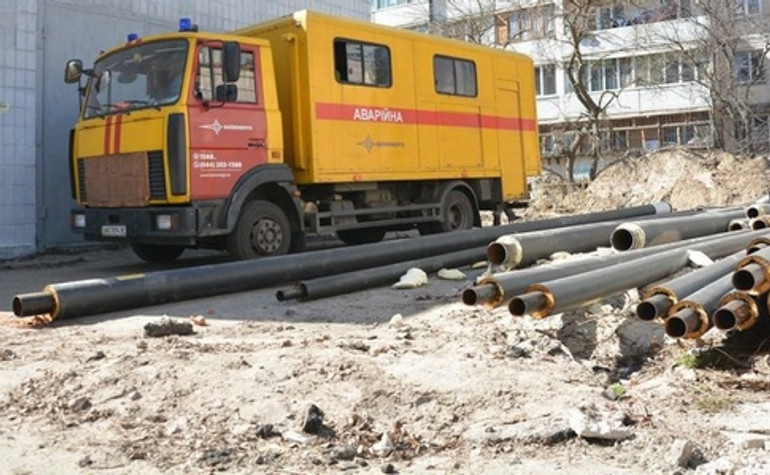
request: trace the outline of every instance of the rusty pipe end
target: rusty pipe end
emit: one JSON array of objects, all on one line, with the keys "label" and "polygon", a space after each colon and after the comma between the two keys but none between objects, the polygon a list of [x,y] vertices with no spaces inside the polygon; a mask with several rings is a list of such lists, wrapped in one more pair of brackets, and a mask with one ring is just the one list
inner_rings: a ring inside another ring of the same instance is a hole
[{"label": "rusty pipe end", "polygon": [[14,314],[18,317],[22,317],[45,314],[50,314],[55,318],[58,314],[58,300],[55,293],[47,290],[38,292],[16,295],[13,300],[12,305]]},{"label": "rusty pipe end", "polygon": [[664,323],[665,333],[672,338],[681,338],[694,339],[700,337],[710,328],[711,324],[708,314],[700,304],[692,301],[679,301],[671,310],[671,316],[666,319]]},{"label": "rusty pipe end", "polygon": [[638,304],[636,310],[637,315],[641,320],[650,321],[665,317],[672,306],[676,303],[669,295],[662,293],[658,293],[647,298]]},{"label": "rusty pipe end", "polygon": [[730,292],[724,296],[719,301],[718,308],[712,316],[713,323],[719,330],[724,331],[737,330],[741,331],[749,328],[755,324],[759,315],[759,309],[757,303],[751,295],[741,292]]},{"label": "rusty pipe end", "polygon": [[640,225],[633,223],[623,223],[616,228],[611,234],[610,241],[613,248],[619,251],[624,251],[636,249],[640,249],[645,247],[645,233]]},{"label": "rusty pipe end", "polygon": [[763,267],[756,263],[748,263],[748,264],[736,270],[733,274],[732,279],[732,283],[735,289],[742,291],[751,291],[761,285],[765,280],[765,271]]},{"label": "rusty pipe end", "polygon": [[464,304],[472,306],[477,305],[485,305],[493,307],[499,306],[502,302],[503,295],[501,288],[497,284],[490,282],[486,282],[463,290],[461,297]]},{"label": "rusty pipe end", "polygon": [[487,258],[491,264],[510,269],[518,266],[521,262],[523,255],[523,249],[519,240],[512,236],[504,236],[489,244],[487,248]]},{"label": "rusty pipe end", "polygon": [[760,250],[765,248],[770,245],[770,238],[765,236],[760,237],[750,241],[746,248],[747,254],[752,254]]},{"label": "rusty pipe end", "polygon": [[516,296],[508,302],[508,307],[509,311],[512,315],[517,316],[530,315],[532,318],[539,319],[546,317],[552,313],[555,307],[555,299],[553,293],[545,286],[541,284],[533,284],[527,289],[526,293]]}]

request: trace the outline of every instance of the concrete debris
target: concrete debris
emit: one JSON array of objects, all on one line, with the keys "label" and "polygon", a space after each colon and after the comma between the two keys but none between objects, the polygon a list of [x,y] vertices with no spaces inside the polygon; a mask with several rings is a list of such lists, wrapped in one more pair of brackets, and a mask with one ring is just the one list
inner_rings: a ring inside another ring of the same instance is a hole
[{"label": "concrete debris", "polygon": [[695,471],[696,474],[701,475],[732,475],[736,473],[736,467],[730,458],[725,456],[698,466]]},{"label": "concrete debris", "polygon": [[552,445],[575,437],[575,433],[571,428],[567,418],[558,416],[551,416],[507,424],[498,424],[488,421],[483,421],[472,426],[462,435],[466,440],[476,443],[497,443],[510,441],[520,443],[531,444]]},{"label": "concrete debris", "polygon": [[410,289],[419,287],[428,284],[428,276],[424,271],[418,268],[410,268],[405,274],[401,276],[400,280],[392,286],[395,289]]},{"label": "concrete debris", "polygon": [[676,439],[671,446],[668,453],[668,460],[672,465],[684,468],[688,468],[695,452],[696,446],[691,441],[684,439]]},{"label": "concrete debris", "polygon": [[72,410],[78,412],[85,411],[91,408],[92,404],[89,398],[84,396],[75,398],[68,403],[68,407]]},{"label": "concrete debris", "polygon": [[630,437],[634,434],[625,424],[626,416],[623,412],[616,410],[609,410],[600,408],[595,404],[589,403],[572,410],[569,417],[569,424],[571,428],[578,436],[589,439],[618,440],[622,440]]},{"label": "concrete debris", "polygon": [[401,328],[406,324],[403,315],[400,313],[398,313],[394,315],[390,318],[389,325],[392,328]]},{"label": "concrete debris", "polygon": [[382,438],[371,446],[371,452],[376,455],[381,456],[386,456],[392,452],[395,447],[387,431],[382,434]]},{"label": "concrete debris", "polygon": [[162,337],[172,335],[178,335],[182,336],[194,334],[192,322],[165,317],[156,322],[149,322],[144,327],[144,337]]},{"label": "concrete debris", "polygon": [[313,434],[318,434],[321,430],[323,426],[323,421],[324,415],[323,411],[314,404],[311,404],[306,414],[304,421],[302,425],[302,431],[306,433]]},{"label": "concrete debris", "polygon": [[452,280],[459,281],[466,280],[467,276],[461,271],[457,269],[451,269],[441,268],[437,274],[438,278],[445,280]]}]

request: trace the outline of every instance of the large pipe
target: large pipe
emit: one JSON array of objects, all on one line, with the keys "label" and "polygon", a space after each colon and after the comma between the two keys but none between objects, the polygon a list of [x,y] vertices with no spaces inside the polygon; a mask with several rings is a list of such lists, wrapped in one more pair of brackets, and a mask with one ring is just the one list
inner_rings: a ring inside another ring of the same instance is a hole
[{"label": "large pipe", "polygon": [[753,326],[756,322],[759,315],[758,298],[763,300],[768,296],[756,297],[744,292],[737,291],[733,291],[724,295],[718,304],[717,309],[712,315],[712,320],[715,327],[722,331],[727,331],[736,330],[743,331]]},{"label": "large pipe", "polygon": [[743,210],[729,210],[731,211],[707,212],[692,216],[677,217],[665,219],[653,219],[642,221],[633,221],[621,224],[616,230],[612,232],[610,240],[615,249],[623,251],[676,241],[704,235],[720,233],[727,231],[730,221],[743,215]]},{"label": "large pipe", "polygon": [[694,339],[703,335],[712,325],[710,316],[716,310],[721,299],[732,290],[732,276],[727,274],[707,285],[675,304],[671,310],[671,315],[664,322],[665,331],[668,337]]},{"label": "large pipe", "polygon": [[554,279],[567,275],[585,272],[668,250],[686,247],[697,250],[697,244],[725,240],[729,246],[738,245],[734,250],[738,250],[750,240],[767,234],[760,231],[739,231],[716,236],[712,235],[638,250],[618,253],[611,255],[586,258],[582,257],[567,261],[536,267],[500,273],[481,279],[478,284],[462,291],[462,301],[469,305],[483,305],[493,307],[501,305],[512,297],[525,291],[531,284]]},{"label": "large pipe", "polygon": [[766,215],[761,215],[755,218],[750,221],[750,225],[752,229],[756,230],[768,228],[770,225],[770,216]]},{"label": "large pipe", "polygon": [[728,224],[728,231],[734,231],[747,229],[751,229],[750,220],[746,218],[739,218],[731,220]]},{"label": "large pipe", "polygon": [[301,279],[344,272],[486,245],[501,235],[549,228],[668,212],[671,207],[665,203],[650,205],[485,228],[421,237],[395,242],[386,242],[282,256],[262,258],[257,261],[242,261],[200,266],[192,268],[47,285],[41,292],[17,295],[13,301],[14,312],[18,317],[49,313],[52,318],[68,318],[254,289]]},{"label": "large pipe", "polygon": [[611,232],[618,226],[618,222],[607,222],[605,223],[595,223],[584,225],[502,236],[488,245],[486,255],[490,264],[509,269],[528,266],[540,259],[545,258],[559,250],[573,253],[591,251],[600,246],[608,246]]},{"label": "large pipe", "polygon": [[[531,285],[526,289],[525,298],[515,297],[509,302],[509,310],[515,316],[530,315],[535,318],[542,318],[552,314],[579,307],[630,288],[638,287],[663,278],[679,270],[689,263],[689,250],[698,250],[713,259],[733,253],[746,245],[747,239],[732,239],[728,237],[687,247],[665,251],[582,273],[570,275]],[[529,295],[534,293],[543,294],[542,300]],[[545,303],[537,306],[527,305],[531,301]],[[732,232],[727,236],[735,236]]]},{"label": "large pipe", "polygon": [[758,294],[766,292],[770,289],[770,247],[764,247],[749,255],[740,260],[735,271],[732,276],[732,283],[736,290],[743,291],[753,294]]},{"label": "large pipe", "polygon": [[485,248],[481,247],[473,249],[408,261],[377,267],[365,269],[302,281],[286,289],[281,289],[276,292],[276,298],[280,301],[295,299],[306,301],[357,291],[393,282],[410,268],[417,267],[428,273],[436,272],[442,268],[456,267],[468,264],[483,259],[485,255]]},{"label": "large pipe", "polygon": [[717,279],[733,272],[740,261],[746,256],[746,252],[742,250],[714,263],[650,288],[645,293],[643,300],[637,305],[636,312],[638,317],[643,320],[653,320],[657,318],[663,318],[668,315],[670,309],[683,297],[693,293]]}]

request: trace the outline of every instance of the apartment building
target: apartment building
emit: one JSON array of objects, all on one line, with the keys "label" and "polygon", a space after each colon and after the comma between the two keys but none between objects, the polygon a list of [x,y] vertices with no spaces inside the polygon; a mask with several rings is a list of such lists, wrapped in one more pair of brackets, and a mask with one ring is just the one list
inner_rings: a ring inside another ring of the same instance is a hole
[{"label": "apartment building", "polygon": [[[601,147],[602,155],[616,156],[632,149],[650,150],[668,146],[707,147],[713,145],[730,146],[750,136],[748,149],[753,153],[770,151],[770,131],[768,127],[770,88],[767,84],[766,62],[770,3],[766,0],[659,0],[579,2],[591,6],[584,9],[569,0],[536,1],[464,0],[373,0],[373,22],[445,34],[529,54],[535,61],[539,126],[542,153],[547,166],[570,144],[576,131],[587,124],[587,110],[568,77],[570,63],[583,65],[575,73],[593,102],[602,108],[601,140],[582,140],[579,148],[587,155],[593,147]],[[738,115],[735,110],[745,110],[748,103],[752,112]],[[724,43],[732,45],[729,51],[720,51]],[[722,37],[707,38],[706,30]]]},{"label": "apartment building", "polygon": [[179,17],[191,17],[200,28],[211,31],[225,31],[306,8],[359,19],[370,19],[371,0],[282,0],[260,1],[228,0],[209,1],[191,0],[0,0],[0,259],[27,255],[53,247],[68,246],[83,240],[69,231],[69,211],[73,204],[70,192],[67,152],[69,131],[78,114],[78,96],[74,87],[63,83],[64,63],[71,58],[80,58],[88,65],[104,48],[124,41],[129,32],[142,36],[177,29]]}]

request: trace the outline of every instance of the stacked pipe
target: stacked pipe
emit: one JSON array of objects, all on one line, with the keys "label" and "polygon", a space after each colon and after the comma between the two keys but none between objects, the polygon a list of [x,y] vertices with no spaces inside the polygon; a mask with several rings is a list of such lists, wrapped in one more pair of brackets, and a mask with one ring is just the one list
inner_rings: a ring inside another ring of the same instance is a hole
[{"label": "stacked pipe", "polygon": [[[610,240],[614,248],[625,252],[608,256],[576,259],[564,263],[498,273],[480,280],[478,284],[463,291],[462,301],[470,305],[498,306],[507,302],[508,310],[515,316],[527,315],[537,318],[580,307],[630,288],[642,288],[666,278],[688,266],[691,252],[698,251],[718,261],[651,287],[644,294],[644,300],[636,307],[639,317],[646,320],[661,319],[668,335],[677,338],[698,338],[713,326],[723,331],[748,329],[754,324],[763,308],[767,308],[767,294],[770,289],[770,236],[765,228],[749,231],[744,226],[734,227],[736,220],[747,220],[750,213],[762,216],[770,210],[769,205],[756,205],[746,210],[719,210],[683,217],[657,218],[622,224],[613,231]],[[522,257],[537,250],[538,255],[559,250],[578,250],[582,244],[575,243],[561,246],[565,249],[540,249],[545,245],[526,247],[526,240],[503,237],[488,247],[489,260],[508,266],[519,263],[530,264]],[[540,235],[553,236],[557,231],[570,232],[565,230],[542,231]],[[569,237],[559,236],[559,242],[568,243]],[[577,233],[572,239],[579,241]]]}]

